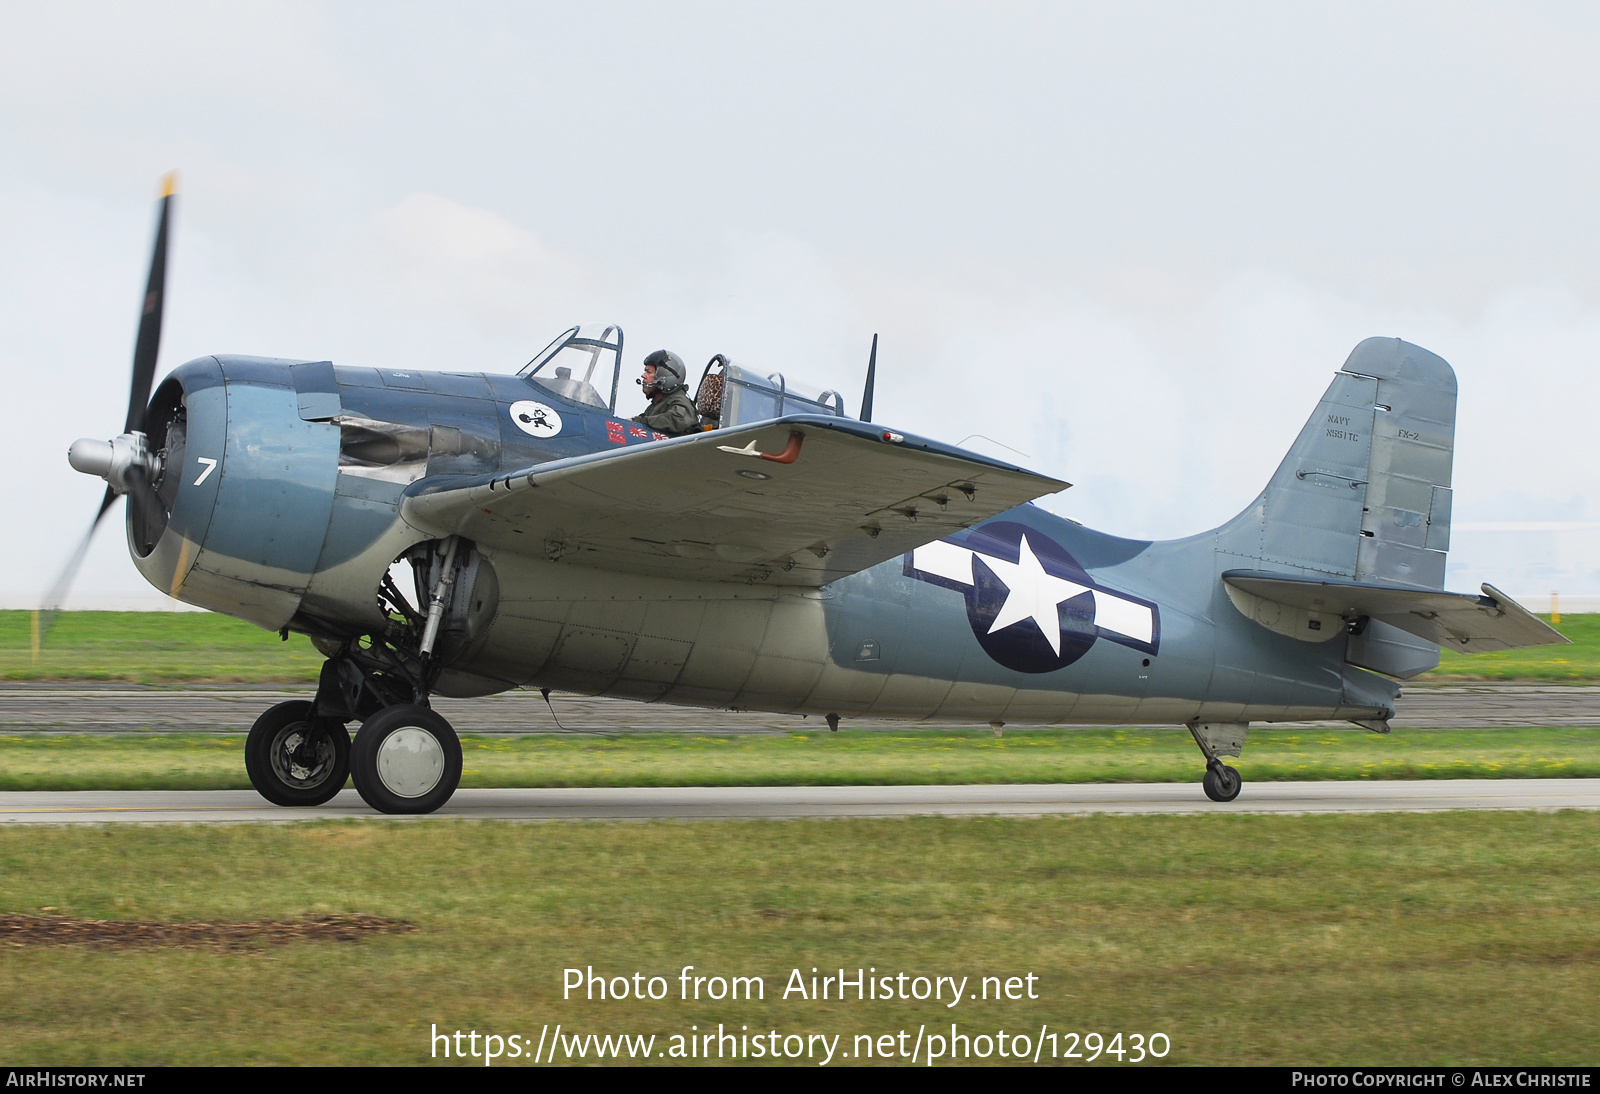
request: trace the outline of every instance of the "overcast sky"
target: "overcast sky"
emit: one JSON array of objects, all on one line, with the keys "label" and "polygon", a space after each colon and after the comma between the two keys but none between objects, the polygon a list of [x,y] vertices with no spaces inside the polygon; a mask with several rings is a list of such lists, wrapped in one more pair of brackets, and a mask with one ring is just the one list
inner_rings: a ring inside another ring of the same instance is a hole
[{"label": "overcast sky", "polygon": [[[594,318],[624,325],[630,366],[661,345],[699,366],[715,352],[858,396],[871,334],[881,333],[878,420],[1003,454],[1077,484],[1047,506],[1110,533],[1158,537],[1190,534],[1226,520],[1258,492],[1350,349],[1366,335],[1398,335],[1446,356],[1461,378],[1455,518],[1471,523],[1600,520],[1600,475],[1591,438],[1600,388],[1600,7],[1572,4],[569,4],[32,4],[0,5],[0,351],[10,386],[12,453],[0,598],[31,604],[86,525],[104,487],[66,467],[67,444],[120,429],[159,176],[181,170],[160,371],[205,353],[235,352],[383,366],[513,371],[566,324]],[[111,526],[91,554],[77,603],[148,591]],[[1477,572],[1456,556],[1450,584],[1540,585],[1544,576]],[[1572,576],[1600,594],[1600,564],[1583,557]]]}]

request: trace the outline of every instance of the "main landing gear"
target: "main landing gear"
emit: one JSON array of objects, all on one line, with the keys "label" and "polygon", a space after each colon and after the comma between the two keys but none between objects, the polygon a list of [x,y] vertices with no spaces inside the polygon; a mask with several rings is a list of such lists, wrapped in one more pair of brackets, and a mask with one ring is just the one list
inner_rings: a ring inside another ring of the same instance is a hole
[{"label": "main landing gear", "polygon": [[1236,769],[1222,762],[1221,756],[1227,755],[1236,757],[1240,756],[1249,723],[1213,723],[1191,722],[1186,724],[1206,760],[1207,768],[1203,780],[1203,788],[1208,798],[1219,803],[1231,802],[1237,798],[1242,788],[1242,778]]},{"label": "main landing gear", "polygon": [[[408,557],[416,574],[417,600],[428,605],[425,613],[414,608],[387,576],[378,596],[392,623],[384,633],[344,641],[315,639],[329,658],[324,664],[315,700],[283,702],[263,713],[250,730],[246,743],[246,767],[253,787],[273,804],[312,807],[330,801],[350,778],[361,798],[374,809],[387,814],[427,814],[448,803],[459,784],[464,759],[459,739],[447,720],[429,707],[428,696],[449,656],[434,657],[437,644],[446,655],[459,651],[460,627],[450,605],[467,603],[481,564],[473,545],[454,538],[417,546]],[[353,742],[345,726],[360,720]]]},{"label": "main landing gear", "polygon": [[362,723],[352,743],[343,717],[315,714],[316,704],[306,701],[290,701],[273,706],[257,720],[246,739],[246,769],[253,786],[264,798],[280,806],[316,806],[330,801],[351,778],[361,798],[371,807],[387,814],[425,814],[437,810],[451,798],[460,781],[464,754],[452,726],[440,714],[413,702],[383,706]]}]

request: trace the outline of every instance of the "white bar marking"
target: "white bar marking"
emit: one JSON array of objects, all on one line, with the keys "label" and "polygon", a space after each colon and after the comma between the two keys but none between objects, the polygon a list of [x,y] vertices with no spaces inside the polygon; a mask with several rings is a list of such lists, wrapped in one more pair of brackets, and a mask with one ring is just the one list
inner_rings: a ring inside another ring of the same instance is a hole
[{"label": "white bar marking", "polygon": [[1149,607],[1113,595],[1098,589],[1093,592],[1095,599],[1095,625],[1102,629],[1112,631],[1147,644],[1151,642],[1153,635],[1153,613]]},{"label": "white bar marking", "polygon": [[940,540],[914,548],[913,554],[913,567],[925,573],[965,585],[973,585],[972,551]]}]

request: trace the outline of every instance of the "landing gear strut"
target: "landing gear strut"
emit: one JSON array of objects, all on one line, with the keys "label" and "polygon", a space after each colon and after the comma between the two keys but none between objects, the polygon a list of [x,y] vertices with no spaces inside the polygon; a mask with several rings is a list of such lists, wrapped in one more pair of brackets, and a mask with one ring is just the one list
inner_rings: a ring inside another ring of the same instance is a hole
[{"label": "landing gear strut", "polygon": [[1206,760],[1207,768],[1203,780],[1203,789],[1208,798],[1219,803],[1231,802],[1237,798],[1242,788],[1242,778],[1236,769],[1222,762],[1223,755],[1238,757],[1241,753],[1249,723],[1215,723],[1189,722],[1187,726]]},{"label": "landing gear strut", "polygon": [[315,707],[342,728],[346,720],[363,719],[352,744],[347,745],[348,772],[361,798],[374,809],[389,814],[431,813],[446,803],[459,785],[463,754],[457,737],[449,722],[428,706],[428,690],[434,674],[429,672],[428,658],[409,655],[404,647],[387,642],[347,643],[325,664]]},{"label": "landing gear strut", "polygon": [[[268,800],[281,805],[319,805],[331,799],[349,778],[366,804],[387,814],[429,814],[444,805],[458,788],[462,770],[462,749],[452,726],[428,705],[430,692],[446,666],[491,618],[496,586],[492,570],[470,542],[451,535],[446,540],[416,545],[403,556],[415,575],[418,611],[386,574],[379,589],[379,605],[390,619],[385,631],[350,639],[312,639],[327,656],[315,700],[280,703],[261,716],[247,738],[246,761],[252,784]],[[362,721],[352,743],[345,726],[355,720]]]}]

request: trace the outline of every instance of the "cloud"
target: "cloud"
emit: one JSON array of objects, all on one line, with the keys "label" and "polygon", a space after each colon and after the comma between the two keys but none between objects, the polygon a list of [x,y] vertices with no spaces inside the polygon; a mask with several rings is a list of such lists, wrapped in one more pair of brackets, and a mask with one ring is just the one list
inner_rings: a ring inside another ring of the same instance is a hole
[{"label": "cloud", "polygon": [[432,193],[413,193],[374,214],[368,227],[351,241],[344,258],[352,269],[360,295],[376,307],[454,319],[491,338],[524,329],[531,311],[550,316],[569,315],[593,299],[596,277],[585,257],[549,249],[530,231],[489,210],[471,207]]}]

